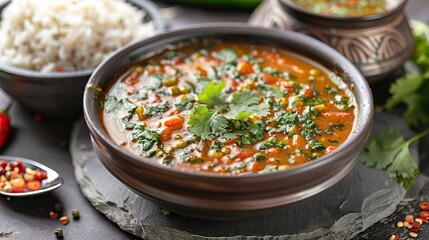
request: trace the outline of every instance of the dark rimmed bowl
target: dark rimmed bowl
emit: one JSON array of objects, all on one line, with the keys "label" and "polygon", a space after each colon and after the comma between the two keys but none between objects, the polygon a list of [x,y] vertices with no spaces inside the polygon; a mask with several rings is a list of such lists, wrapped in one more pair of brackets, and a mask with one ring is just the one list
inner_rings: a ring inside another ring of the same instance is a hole
[{"label": "dark rimmed bowl", "polygon": [[346,17],[338,17],[314,13],[300,7],[290,0],[271,0],[260,6],[252,15],[248,22],[254,25],[268,27],[275,27],[300,32],[315,38],[329,45],[334,48],[358,67],[366,78],[368,82],[373,83],[382,80],[396,72],[412,54],[415,48],[414,38],[404,9],[408,0],[398,0],[398,5],[386,11],[368,16]]},{"label": "dark rimmed bowl", "polygon": [[[15,100],[25,108],[33,112],[43,114],[47,116],[59,118],[76,117],[82,113],[82,99],[85,86],[94,69],[81,71],[44,73],[15,67],[6,65],[0,63],[0,87]],[[146,11],[145,21],[153,20],[155,24],[155,31],[159,32],[163,31],[165,27],[164,22],[157,7],[149,1],[145,0],[126,0],[131,4]],[[0,1],[0,15],[3,10],[11,1]]]},{"label": "dark rimmed bowl", "polygon": [[[245,24],[218,23],[200,25],[168,32],[128,46],[106,60],[95,70],[88,83],[84,96],[84,116],[91,135],[96,154],[107,169],[117,178],[135,192],[176,212],[202,218],[232,220],[272,213],[291,204],[317,194],[338,182],[356,165],[369,135],[373,117],[373,109],[372,96],[367,83],[359,71],[346,59],[333,49],[318,41],[304,35],[288,31],[281,31],[252,27]],[[186,172],[161,165],[134,155],[115,143],[104,130],[99,114],[102,109],[101,102],[106,92],[119,73],[145,56],[166,46],[196,38],[238,38],[276,45],[314,60],[336,73],[349,85],[354,85],[353,90],[357,103],[357,112],[355,126],[349,138],[335,151],[314,161],[296,167],[289,170],[267,174],[234,176]]]}]

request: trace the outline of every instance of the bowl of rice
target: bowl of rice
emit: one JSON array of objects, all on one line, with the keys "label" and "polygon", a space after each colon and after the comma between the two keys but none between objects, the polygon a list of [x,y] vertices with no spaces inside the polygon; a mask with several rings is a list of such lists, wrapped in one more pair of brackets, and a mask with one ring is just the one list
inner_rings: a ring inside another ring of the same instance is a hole
[{"label": "bowl of rice", "polygon": [[79,115],[82,109],[82,98],[86,83],[94,69],[113,52],[131,42],[147,38],[164,29],[164,23],[156,6],[151,2],[144,0],[60,0],[45,0],[41,1],[27,0],[16,0],[12,1],[0,1],[0,87],[21,105],[30,111],[52,117],[73,117]]}]

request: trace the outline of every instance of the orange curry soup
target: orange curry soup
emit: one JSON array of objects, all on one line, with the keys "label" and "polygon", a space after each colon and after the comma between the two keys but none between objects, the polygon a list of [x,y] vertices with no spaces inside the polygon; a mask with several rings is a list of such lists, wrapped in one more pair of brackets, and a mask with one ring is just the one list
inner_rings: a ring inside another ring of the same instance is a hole
[{"label": "orange curry soup", "polygon": [[266,173],[285,170],[316,159],[333,151],[346,140],[353,128],[355,115],[354,98],[347,86],[340,78],[320,65],[310,60],[273,46],[255,44],[243,42],[223,41],[211,39],[167,49],[131,67],[116,81],[105,96],[102,117],[106,130],[112,139],[124,148],[148,161],[152,161],[186,171],[228,174]]}]

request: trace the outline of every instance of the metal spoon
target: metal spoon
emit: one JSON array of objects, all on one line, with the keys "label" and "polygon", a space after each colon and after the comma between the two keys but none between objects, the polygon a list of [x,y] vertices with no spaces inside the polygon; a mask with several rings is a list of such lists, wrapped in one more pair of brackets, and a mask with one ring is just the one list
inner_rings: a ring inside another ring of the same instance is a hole
[{"label": "metal spoon", "polygon": [[30,169],[35,169],[39,168],[47,173],[47,179],[44,179],[41,183],[41,188],[38,190],[18,193],[6,192],[0,190],[0,194],[11,197],[24,197],[38,195],[47,192],[51,191],[58,188],[63,184],[63,180],[57,172],[46,166],[38,162],[31,160],[19,157],[5,156],[0,156],[0,161],[5,161],[9,162],[20,161],[27,167],[32,168]]}]

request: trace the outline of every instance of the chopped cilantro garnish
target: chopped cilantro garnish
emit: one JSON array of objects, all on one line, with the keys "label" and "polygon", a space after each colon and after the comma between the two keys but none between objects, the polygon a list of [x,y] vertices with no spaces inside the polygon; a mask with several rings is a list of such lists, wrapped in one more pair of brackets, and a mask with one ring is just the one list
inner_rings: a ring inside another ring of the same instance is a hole
[{"label": "chopped cilantro garnish", "polygon": [[220,151],[223,146],[223,143],[218,141],[214,141],[210,147],[211,151],[212,150]]},{"label": "chopped cilantro garnish", "polygon": [[326,93],[331,94],[335,94],[339,93],[338,89],[335,88],[328,85],[326,85],[325,88]]},{"label": "chopped cilantro garnish", "polygon": [[296,112],[279,112],[281,113],[276,112],[274,118],[268,121],[269,122],[274,122],[276,127],[275,129],[271,129],[270,132],[279,133],[284,132],[282,133],[287,133],[296,128],[296,121],[298,117],[298,113]]},{"label": "chopped cilantro garnish", "polygon": [[188,161],[192,164],[202,163],[206,161],[205,160],[201,158],[193,158],[195,159],[191,159]]},{"label": "chopped cilantro garnish", "polygon": [[258,172],[258,174],[265,174],[273,172],[277,171],[276,170],[276,166],[267,166],[266,168]]},{"label": "chopped cilantro garnish", "polygon": [[286,144],[277,140],[278,139],[273,138],[271,139],[270,139],[266,141],[261,144],[259,149],[261,150],[265,150],[273,147],[278,147],[282,149],[286,146]]},{"label": "chopped cilantro garnish", "polygon": [[145,89],[150,90],[157,90],[161,87],[164,76],[160,74],[153,74],[143,80],[147,83],[145,85]]},{"label": "chopped cilantro garnish", "polygon": [[150,150],[155,144],[159,144],[160,142],[159,137],[157,132],[152,130],[148,130],[142,125],[135,125],[131,133],[130,137],[132,142],[136,142],[140,144],[141,150],[146,151]]},{"label": "chopped cilantro garnish", "polygon": [[168,111],[170,107],[169,103],[168,102],[166,103],[160,104],[152,106],[145,106],[144,109],[144,113],[142,113],[146,116],[155,116],[161,113]]},{"label": "chopped cilantro garnish", "polygon": [[310,150],[316,151],[325,149],[325,145],[324,147],[323,144],[313,138],[311,135],[314,135],[314,132],[306,129],[301,131],[301,135],[306,139],[309,145]]},{"label": "chopped cilantro garnish", "polygon": [[220,51],[215,53],[215,57],[226,63],[232,63],[237,61],[238,56],[235,50],[227,48],[228,49],[223,49]]},{"label": "chopped cilantro garnish", "polygon": [[346,111],[351,107],[354,105],[350,99],[350,98],[344,96],[338,95],[337,96],[336,94],[334,103],[336,104],[337,108],[341,110]]},{"label": "chopped cilantro garnish", "polygon": [[130,114],[134,113],[134,112],[137,107],[137,106],[132,103],[127,99],[118,99],[114,96],[108,96],[105,98],[104,107],[104,111],[109,112],[107,113],[118,111],[122,111],[128,114]]},{"label": "chopped cilantro garnish", "polygon": [[187,95],[182,101],[174,105],[180,111],[189,110],[193,108],[195,100],[193,96],[194,95]]}]

